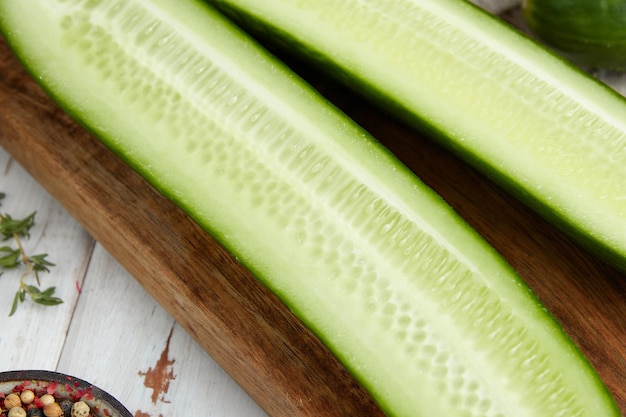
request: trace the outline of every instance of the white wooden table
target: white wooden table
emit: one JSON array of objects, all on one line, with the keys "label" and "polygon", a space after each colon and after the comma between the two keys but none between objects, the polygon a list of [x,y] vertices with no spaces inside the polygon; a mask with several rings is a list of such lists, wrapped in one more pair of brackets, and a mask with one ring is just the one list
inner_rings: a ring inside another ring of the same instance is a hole
[{"label": "white wooden table", "polygon": [[[23,218],[36,209],[36,224],[24,246],[31,253],[48,253],[50,260],[56,264],[49,274],[41,275],[43,287],[56,286],[58,296],[65,300],[61,306],[43,307],[28,301],[21,305],[13,317],[8,317],[13,297],[18,287],[19,273],[8,272],[0,277],[0,371],[23,369],[57,370],[86,380],[107,391],[123,403],[137,417],[194,415],[210,417],[247,416],[265,416],[263,412],[232,380],[116,262],[0,147],[0,191],[8,194],[0,207],[0,212]],[[517,4],[519,0],[474,0],[496,14]],[[623,75],[601,74],[602,78],[623,93],[626,89]]]}]

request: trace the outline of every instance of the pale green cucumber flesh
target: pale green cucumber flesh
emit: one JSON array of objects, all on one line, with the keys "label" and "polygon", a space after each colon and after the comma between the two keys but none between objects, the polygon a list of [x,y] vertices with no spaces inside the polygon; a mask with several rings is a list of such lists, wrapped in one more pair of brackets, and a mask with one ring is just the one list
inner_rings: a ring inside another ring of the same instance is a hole
[{"label": "pale green cucumber flesh", "polygon": [[213,10],[197,1],[143,0],[0,0],[0,30],[34,77],[69,112],[219,240],[318,335],[391,416],[551,416],[618,416],[618,409],[594,370],[551,316],[508,265],[436,195],[366,133]]},{"label": "pale green cucumber flesh", "polygon": [[462,0],[278,0],[273,2],[248,0],[211,0],[252,32],[276,39],[311,60],[321,61],[323,67],[374,98],[374,102],[433,135],[568,233],[593,252],[626,271],[626,100],[617,94],[482,10]]}]

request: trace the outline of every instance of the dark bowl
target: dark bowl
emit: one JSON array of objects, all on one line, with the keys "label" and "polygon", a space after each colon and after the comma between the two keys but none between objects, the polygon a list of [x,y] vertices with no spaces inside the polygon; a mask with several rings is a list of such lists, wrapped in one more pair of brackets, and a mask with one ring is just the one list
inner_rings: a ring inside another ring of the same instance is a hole
[{"label": "dark bowl", "polygon": [[38,397],[48,392],[60,400],[67,399],[74,401],[82,400],[90,406],[93,415],[99,417],[134,417],[131,413],[118,401],[108,393],[81,379],[57,372],[40,370],[26,370],[22,371],[16,371],[0,372],[0,393],[5,394],[26,389],[32,389]]}]

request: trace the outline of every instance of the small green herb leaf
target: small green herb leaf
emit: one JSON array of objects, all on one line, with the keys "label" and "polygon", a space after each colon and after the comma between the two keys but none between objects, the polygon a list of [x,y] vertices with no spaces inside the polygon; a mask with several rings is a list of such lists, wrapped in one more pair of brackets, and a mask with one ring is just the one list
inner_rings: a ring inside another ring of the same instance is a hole
[{"label": "small green herb leaf", "polygon": [[20,253],[19,249],[14,249],[8,246],[0,247],[0,267],[8,269],[11,268],[17,268],[20,264]]},{"label": "small green herb leaf", "polygon": [[30,230],[34,225],[34,221],[36,212],[33,212],[28,216],[22,219],[13,219],[9,214],[5,214],[0,217],[0,234],[2,234],[5,240],[9,239],[16,236],[25,237],[29,237]]},{"label": "small green herb leaf", "polygon": [[55,291],[55,287],[50,287],[43,291],[41,291],[35,286],[27,286],[27,291],[34,302],[40,304],[50,306],[57,305],[63,303],[61,299],[53,296]]},{"label": "small green herb leaf", "polygon": [[25,292],[22,290],[18,290],[15,294],[11,310],[9,314],[9,316],[13,316],[15,313],[20,302],[23,302],[25,297]]},{"label": "small green herb leaf", "polygon": [[36,271],[45,272],[49,272],[49,267],[55,266],[55,264],[50,262],[46,259],[49,254],[41,254],[37,255],[33,255],[29,256],[29,260],[33,263],[33,269]]},{"label": "small green herb leaf", "polygon": [[45,258],[49,255],[45,254],[40,254],[38,255],[33,255],[29,257],[26,263],[30,265],[31,270],[33,271],[38,285],[40,284],[39,276],[39,272],[49,272],[49,267],[56,266]]}]

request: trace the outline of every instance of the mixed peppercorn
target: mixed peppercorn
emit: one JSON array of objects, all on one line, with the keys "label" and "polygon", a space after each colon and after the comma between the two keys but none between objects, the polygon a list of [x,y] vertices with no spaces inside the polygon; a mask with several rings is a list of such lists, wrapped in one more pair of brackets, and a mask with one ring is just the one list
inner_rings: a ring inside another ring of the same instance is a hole
[{"label": "mixed peppercorn", "polygon": [[89,405],[80,398],[91,395],[88,391],[81,392],[78,396],[74,390],[74,395],[67,398],[61,398],[54,395],[56,391],[56,384],[50,384],[38,390],[25,387],[26,383],[15,387],[11,393],[0,393],[0,417],[95,417]]}]

